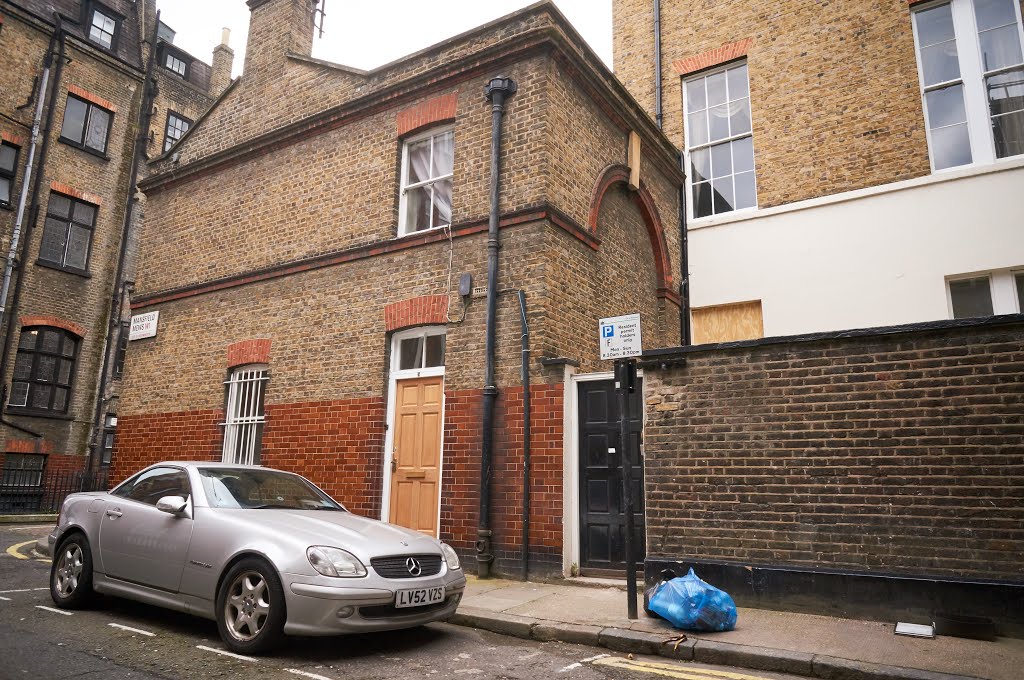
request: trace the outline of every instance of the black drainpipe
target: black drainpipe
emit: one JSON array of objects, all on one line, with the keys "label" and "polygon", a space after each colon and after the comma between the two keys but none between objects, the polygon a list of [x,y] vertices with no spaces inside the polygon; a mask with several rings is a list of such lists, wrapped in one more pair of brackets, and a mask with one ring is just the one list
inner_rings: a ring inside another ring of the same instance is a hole
[{"label": "black drainpipe", "polygon": [[526,312],[526,296],[524,290],[518,290],[518,297],[520,309],[522,335],[521,364],[521,375],[523,394],[523,506],[522,513],[521,580],[526,581],[528,573],[530,489],[531,435],[530,419],[531,411],[530,407],[529,344],[529,331]]},{"label": "black drainpipe", "polygon": [[[19,271],[12,295],[11,302],[6,311],[7,326],[0,355],[0,380],[5,381],[0,390],[0,414],[5,410],[9,390],[6,381],[9,349],[12,345],[15,322],[24,280],[24,267],[33,230],[39,214],[39,196],[49,145],[52,126],[65,58],[65,45],[62,18],[55,12],[55,26],[43,68],[50,68],[54,57],[53,50],[56,41],[58,52],[44,128],[41,132],[43,141],[40,149],[39,164],[33,180],[31,203],[22,238],[21,250],[17,265]],[[10,422],[0,416],[0,421],[13,428],[40,439],[42,435]],[[38,96],[45,96],[44,92],[40,91]]]},{"label": "black drainpipe", "polygon": [[143,85],[137,135],[134,145],[125,213],[109,311],[107,332],[104,343],[102,368],[100,373],[94,413],[88,460],[86,469],[92,472],[99,458],[96,454],[102,441],[104,400],[109,381],[111,346],[119,347],[120,325],[124,295],[122,283],[130,230],[136,200],[138,169],[142,163],[147,142],[156,87],[152,77],[161,11],[156,13]]},{"label": "black drainpipe", "polygon": [[679,203],[678,207],[681,244],[680,261],[681,266],[680,297],[680,341],[682,346],[689,346],[692,342],[690,316],[690,305],[688,259],[688,236],[686,214],[687,209],[686,196],[685,169],[684,172],[684,180],[679,189]]},{"label": "black drainpipe", "polygon": [[[680,261],[681,267],[680,296],[680,344],[686,346],[691,344],[688,260],[688,240],[686,214],[685,163],[680,154],[680,166],[684,173],[684,181],[679,191],[679,224],[681,243]],[[654,35],[654,75],[655,97],[655,119],[659,129],[663,128],[663,93],[661,73],[661,21],[660,0],[653,0]]]},{"label": "black drainpipe", "polygon": [[506,100],[517,91],[516,81],[501,75],[491,80],[485,88],[485,93],[492,106],[492,141],[490,171],[490,208],[488,238],[488,274],[485,361],[485,383],[483,395],[480,503],[476,547],[479,578],[489,578],[494,557],[492,552],[490,522],[490,492],[493,458],[494,408],[498,393],[495,383],[495,338],[499,237],[499,182],[501,139],[501,122]]},{"label": "black drainpipe", "polygon": [[660,0],[654,0],[653,10],[654,24],[654,57],[655,79],[655,116],[658,127],[662,129],[663,117],[662,90],[661,67],[661,23]]}]

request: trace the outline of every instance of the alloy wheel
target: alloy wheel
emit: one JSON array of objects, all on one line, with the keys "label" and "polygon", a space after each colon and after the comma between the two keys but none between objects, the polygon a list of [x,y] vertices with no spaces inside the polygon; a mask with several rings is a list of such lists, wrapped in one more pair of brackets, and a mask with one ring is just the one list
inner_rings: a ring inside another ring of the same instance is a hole
[{"label": "alloy wheel", "polygon": [[224,620],[231,635],[240,641],[248,641],[257,637],[265,625],[270,612],[270,603],[267,583],[263,575],[255,571],[248,571],[239,575],[230,585],[224,607]]},{"label": "alloy wheel", "polygon": [[70,597],[77,588],[82,575],[84,560],[82,548],[76,543],[69,543],[61,556],[56,569],[56,582],[58,593],[63,597]]}]

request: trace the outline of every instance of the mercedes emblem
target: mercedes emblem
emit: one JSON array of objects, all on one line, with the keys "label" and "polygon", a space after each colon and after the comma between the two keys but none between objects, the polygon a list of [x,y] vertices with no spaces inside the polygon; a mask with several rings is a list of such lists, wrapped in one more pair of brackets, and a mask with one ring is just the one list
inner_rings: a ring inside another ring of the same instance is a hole
[{"label": "mercedes emblem", "polygon": [[418,560],[410,556],[406,561],[406,567],[408,571],[411,576],[416,577],[420,576],[422,572],[422,568]]}]

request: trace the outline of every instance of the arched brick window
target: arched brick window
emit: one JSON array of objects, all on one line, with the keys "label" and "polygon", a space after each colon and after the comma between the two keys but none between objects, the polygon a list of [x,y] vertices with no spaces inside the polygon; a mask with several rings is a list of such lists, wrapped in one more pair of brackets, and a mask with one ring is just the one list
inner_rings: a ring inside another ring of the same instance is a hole
[{"label": "arched brick window", "polygon": [[68,330],[49,326],[23,327],[19,343],[8,407],[44,415],[67,413],[75,365],[78,353],[79,338]]}]

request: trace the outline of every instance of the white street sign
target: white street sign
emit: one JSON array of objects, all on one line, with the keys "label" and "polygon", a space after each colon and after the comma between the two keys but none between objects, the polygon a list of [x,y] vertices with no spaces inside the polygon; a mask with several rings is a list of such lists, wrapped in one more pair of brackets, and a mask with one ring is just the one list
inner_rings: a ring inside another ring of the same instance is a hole
[{"label": "white street sign", "polygon": [[600,355],[601,360],[611,360],[639,356],[642,352],[641,325],[640,313],[616,317],[601,319],[599,323]]},{"label": "white street sign", "polygon": [[130,329],[129,340],[137,340],[156,336],[159,315],[159,311],[156,311],[132,316]]}]

